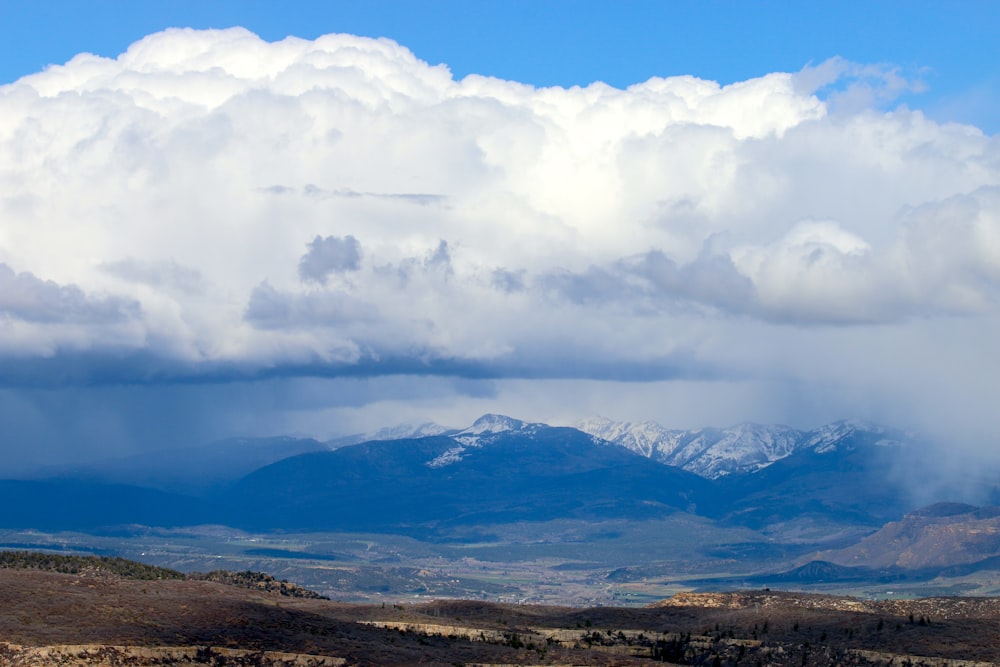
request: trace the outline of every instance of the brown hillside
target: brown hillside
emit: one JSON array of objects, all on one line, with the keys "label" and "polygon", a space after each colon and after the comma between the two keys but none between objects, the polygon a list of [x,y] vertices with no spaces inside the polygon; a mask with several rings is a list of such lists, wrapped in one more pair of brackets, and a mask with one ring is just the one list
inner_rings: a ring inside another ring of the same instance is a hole
[{"label": "brown hillside", "polygon": [[1000,508],[980,508],[949,503],[930,507],[907,515],[901,520],[888,523],[876,532],[850,547],[818,554],[816,558],[842,565],[876,568],[898,567],[912,569],[970,564],[1000,555]]},{"label": "brown hillside", "polygon": [[323,665],[649,665],[653,659],[685,664],[814,666],[903,664],[922,665],[995,664],[1000,648],[1000,600],[952,598],[878,602],[849,598],[764,591],[718,594],[684,594],[651,608],[577,608],[448,601],[419,605],[354,605],[314,599],[295,598],[208,581],[180,580],[131,580],[105,574],[69,574],[29,570],[0,570],[0,667],[66,665],[154,665],[181,664],[319,667]]}]

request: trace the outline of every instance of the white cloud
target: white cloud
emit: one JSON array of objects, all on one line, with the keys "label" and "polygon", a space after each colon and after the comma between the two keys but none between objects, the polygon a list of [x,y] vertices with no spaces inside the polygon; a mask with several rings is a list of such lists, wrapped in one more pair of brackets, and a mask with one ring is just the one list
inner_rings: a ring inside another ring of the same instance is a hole
[{"label": "white cloud", "polygon": [[[620,91],[600,83],[583,88],[543,88],[476,75],[455,81],[445,66],[430,67],[395,42],[340,35],[267,43],[241,28],[222,31],[171,30],[144,38],[115,60],[86,55],[0,88],[0,257],[9,274],[0,284],[5,355],[27,358],[93,351],[100,366],[109,347],[156,362],[156,377],[171,380],[224,373],[279,375],[416,372],[490,377],[699,378],[782,376],[781,381],[847,382],[839,371],[860,334],[873,363],[886,330],[928,320],[993,327],[1000,281],[1000,143],[971,126],[933,123],[916,110],[875,111],[870,103],[919,86],[887,68],[833,61],[795,73],[775,73],[727,86],[690,77],[655,78]],[[828,363],[791,363],[822,340]],[[58,301],[61,315],[43,309]]]}]

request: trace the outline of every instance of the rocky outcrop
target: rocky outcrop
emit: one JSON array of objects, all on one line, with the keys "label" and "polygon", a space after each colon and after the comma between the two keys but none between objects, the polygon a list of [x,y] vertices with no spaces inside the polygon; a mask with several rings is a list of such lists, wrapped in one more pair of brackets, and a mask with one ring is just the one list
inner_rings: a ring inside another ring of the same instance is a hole
[{"label": "rocky outcrop", "polygon": [[275,593],[287,597],[314,599],[330,599],[322,595],[286,580],[279,580],[267,573],[250,571],[234,572],[226,570],[218,570],[206,573],[193,573],[188,575],[188,579],[210,581],[245,588],[262,592]]},{"label": "rocky outcrop", "polygon": [[757,608],[764,609],[772,607],[784,609],[794,608],[823,609],[856,612],[874,612],[868,602],[853,598],[818,595],[782,593],[764,591],[754,592],[694,593],[683,592],[649,606],[652,607],[691,607],[736,609]]},{"label": "rocky outcrop", "polygon": [[649,607],[685,607],[739,609],[780,609],[785,611],[799,609],[829,610],[843,612],[855,612],[904,618],[932,620],[978,619],[991,619],[1000,617],[1000,597],[946,597],[906,599],[865,600],[851,597],[770,591],[748,591],[746,592],[700,593],[683,592],[653,604]]}]

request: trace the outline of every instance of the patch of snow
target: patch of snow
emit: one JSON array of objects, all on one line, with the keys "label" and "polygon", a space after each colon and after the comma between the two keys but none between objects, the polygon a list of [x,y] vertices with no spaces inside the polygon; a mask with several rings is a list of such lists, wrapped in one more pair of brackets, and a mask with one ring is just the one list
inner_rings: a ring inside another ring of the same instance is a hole
[{"label": "patch of snow", "polygon": [[463,457],[462,454],[467,450],[465,446],[460,445],[447,450],[425,464],[431,468],[440,468],[460,461]]}]

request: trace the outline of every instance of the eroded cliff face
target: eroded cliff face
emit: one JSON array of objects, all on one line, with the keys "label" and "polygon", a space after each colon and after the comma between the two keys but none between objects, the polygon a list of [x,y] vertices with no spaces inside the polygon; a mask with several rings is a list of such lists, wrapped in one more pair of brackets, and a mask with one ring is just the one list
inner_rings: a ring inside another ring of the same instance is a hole
[{"label": "eroded cliff face", "polygon": [[924,617],[928,619],[944,620],[1000,618],[1000,597],[938,597],[932,598],[869,600],[850,597],[775,591],[747,591],[743,592],[698,593],[683,592],[656,603],[650,607],[683,607],[762,610],[779,609],[786,613],[798,609],[825,610],[841,612],[854,612],[895,617]]},{"label": "eroded cliff face", "polygon": [[266,651],[258,651],[213,647],[162,647],[116,646],[95,644],[28,647],[12,644],[0,643],[0,667],[47,667],[52,666],[95,667],[147,667],[171,665],[202,665],[236,667],[339,667],[347,663],[345,658]]}]

